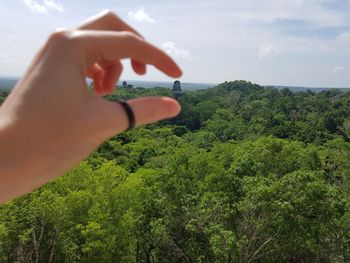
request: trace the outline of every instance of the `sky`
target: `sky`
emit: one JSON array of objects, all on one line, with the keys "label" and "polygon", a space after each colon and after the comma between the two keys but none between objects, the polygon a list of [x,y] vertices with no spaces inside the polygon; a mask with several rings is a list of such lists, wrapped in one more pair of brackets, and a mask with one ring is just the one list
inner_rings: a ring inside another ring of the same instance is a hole
[{"label": "sky", "polygon": [[[73,28],[91,16],[105,9],[109,9],[113,11],[139,31],[147,40],[166,51],[177,61],[184,73],[180,80],[186,82],[217,83],[233,80],[246,80],[263,85],[279,85],[321,87],[350,87],[350,0],[196,0],[151,0],[145,1],[135,0],[0,0],[0,76],[21,76],[38,50],[45,42],[50,33],[59,28]],[[132,72],[128,61],[123,61],[124,71],[121,79],[129,79],[163,81],[174,81],[149,65],[146,76],[139,76]]]}]

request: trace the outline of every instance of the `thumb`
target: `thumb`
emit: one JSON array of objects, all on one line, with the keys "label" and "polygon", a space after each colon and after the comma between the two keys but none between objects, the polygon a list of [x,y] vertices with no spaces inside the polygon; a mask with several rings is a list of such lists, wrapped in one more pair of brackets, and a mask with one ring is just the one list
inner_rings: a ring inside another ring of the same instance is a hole
[{"label": "thumb", "polygon": [[[136,126],[138,126],[152,123],[157,121],[174,117],[180,113],[181,107],[179,103],[174,99],[167,97],[141,97],[143,98],[138,98],[127,101],[134,114],[135,118],[135,122]],[[108,136],[110,137],[125,130],[129,127],[129,121],[128,116],[123,106],[118,102],[105,101],[104,110],[104,115],[105,124],[103,125],[106,130]]]}]

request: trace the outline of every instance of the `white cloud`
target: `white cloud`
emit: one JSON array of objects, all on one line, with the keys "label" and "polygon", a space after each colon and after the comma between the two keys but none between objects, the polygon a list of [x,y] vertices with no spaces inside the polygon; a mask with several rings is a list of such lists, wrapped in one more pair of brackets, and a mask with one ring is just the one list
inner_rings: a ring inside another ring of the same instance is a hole
[{"label": "white cloud", "polygon": [[44,3],[48,9],[49,9],[60,12],[64,12],[64,10],[61,4],[54,2],[54,0],[44,0]]},{"label": "white cloud", "polygon": [[35,1],[31,0],[22,0],[22,2],[32,13],[39,14],[48,14],[47,10],[44,5],[42,5]]},{"label": "white cloud", "polygon": [[141,22],[155,23],[155,19],[151,17],[145,12],[143,8],[140,8],[134,12],[132,11],[128,12],[128,15],[129,19]]},{"label": "white cloud", "polygon": [[162,48],[170,55],[177,57],[186,58],[184,59],[188,59],[190,58],[190,54],[188,50],[181,48],[177,47],[176,44],[170,41],[167,42],[162,44]]},{"label": "white cloud", "polygon": [[32,13],[37,14],[43,14],[47,15],[51,12],[50,11],[64,12],[64,10],[61,4],[57,3],[53,0],[44,0],[40,1],[34,0],[22,0],[22,2]]},{"label": "white cloud", "polygon": [[336,51],[334,48],[326,44],[321,44],[320,47],[320,51],[324,54],[328,54]]},{"label": "white cloud", "polygon": [[347,69],[345,67],[341,66],[336,66],[334,67],[332,72],[335,74],[341,73],[345,71]]},{"label": "white cloud", "polygon": [[334,27],[346,24],[346,16],[339,10],[336,11],[329,8],[325,7],[325,0],[266,0],[262,1],[252,0],[247,0],[243,1],[237,1],[233,2],[232,7],[236,10],[234,16],[241,22],[250,22],[271,23],[281,21],[289,20],[302,21],[317,27]]},{"label": "white cloud", "polygon": [[348,33],[344,33],[340,35],[336,38],[337,40],[345,43],[350,43],[350,32],[346,32]]},{"label": "white cloud", "polygon": [[273,57],[277,55],[278,51],[279,51],[277,47],[273,46],[270,44],[263,44],[259,46],[258,58],[263,59]]}]

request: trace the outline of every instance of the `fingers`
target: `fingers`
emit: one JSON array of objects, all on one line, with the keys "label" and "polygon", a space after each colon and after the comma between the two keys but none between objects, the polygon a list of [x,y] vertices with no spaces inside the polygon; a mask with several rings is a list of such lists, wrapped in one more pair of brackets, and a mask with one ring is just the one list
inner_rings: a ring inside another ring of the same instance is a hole
[{"label": "fingers", "polygon": [[[181,108],[177,101],[168,97],[145,97],[128,100],[128,103],[134,113],[136,126],[148,124],[161,120],[171,118],[175,116],[180,112]],[[123,131],[129,127],[129,121],[128,116],[120,103],[102,100],[101,99],[93,112],[97,114],[96,119],[100,120],[103,119],[103,121],[98,123],[99,128],[104,130],[105,139]]]},{"label": "fingers", "polygon": [[104,89],[103,86],[103,80],[105,76],[105,71],[99,64],[95,63],[91,68],[87,70],[86,75],[93,80],[93,86],[96,93],[97,94],[99,95],[100,94],[102,95]]},{"label": "fingers", "polygon": [[89,19],[80,26],[77,28],[80,30],[95,30],[116,31],[126,31],[131,32],[139,36],[139,37],[143,37],[137,31],[126,23],[116,15],[116,14],[109,10],[106,10]]},{"label": "fingers", "polygon": [[[92,132],[93,136],[97,136],[99,141],[101,142],[129,128],[129,121],[128,116],[124,108],[120,103],[108,101],[101,98],[96,99],[98,100],[91,100],[91,107],[87,107],[86,111],[83,112],[86,113],[85,129]],[[138,126],[152,123],[157,121],[174,117],[180,112],[181,108],[177,101],[168,97],[145,97],[141,98],[133,99],[127,102],[134,113],[135,121],[135,125]]]},{"label": "fingers", "polygon": [[78,54],[83,61],[79,61],[86,65],[88,69],[95,63],[103,60],[112,61],[117,61],[124,58],[131,58],[143,64],[152,64],[161,71],[170,76],[176,78],[180,77],[182,73],[180,69],[177,65],[166,53],[132,33],[126,32],[97,31],[83,30],[85,31],[60,32],[63,36],[53,38],[59,39],[61,38],[68,48],[71,48],[74,54]]},{"label": "fingers", "polygon": [[103,81],[103,86],[104,90],[102,91],[105,92],[101,95],[112,95],[113,93],[113,91],[116,85],[117,80],[119,79],[122,72],[122,64],[119,62],[110,66],[105,69],[105,75]]},{"label": "fingers", "polygon": [[[136,126],[148,124],[161,120],[170,118],[175,116],[179,114],[181,108],[178,102],[172,98],[166,97],[144,97],[142,98],[138,98],[127,101],[133,111],[135,116]],[[120,114],[118,110],[118,115],[125,115],[124,111]]]},{"label": "fingers", "polygon": [[118,62],[107,62],[95,63],[91,68],[86,71],[86,76],[93,80],[93,85],[96,95],[103,96],[112,94],[115,87],[116,87],[116,83],[120,76],[122,72],[122,65],[119,60]]},{"label": "fingers", "polygon": [[131,64],[133,69],[136,73],[140,75],[144,75],[146,72],[146,68],[145,64],[143,64],[135,60],[131,60]]},{"label": "fingers", "polygon": [[[118,31],[126,31],[131,32],[137,35],[143,39],[142,35],[138,33],[135,29],[130,26],[121,19],[113,12],[109,10],[105,10],[97,15],[89,19],[77,28],[80,30],[95,30]],[[132,67],[135,72],[141,75],[146,74],[146,66],[143,64],[135,60],[131,60]]]}]

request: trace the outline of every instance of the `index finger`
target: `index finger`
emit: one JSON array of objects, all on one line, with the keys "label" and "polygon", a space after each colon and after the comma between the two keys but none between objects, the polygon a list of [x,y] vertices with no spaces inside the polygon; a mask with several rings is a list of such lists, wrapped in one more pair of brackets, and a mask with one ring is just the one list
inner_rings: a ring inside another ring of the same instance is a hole
[{"label": "index finger", "polygon": [[126,23],[117,15],[113,12],[109,10],[105,10],[100,13],[90,18],[77,28],[79,29],[77,30],[95,30],[116,31],[128,31],[133,33],[137,35],[142,38],[143,38],[143,36],[133,28]]},{"label": "index finger", "polygon": [[[144,37],[139,33],[132,27],[123,21],[118,15],[113,12],[109,10],[105,10],[100,13],[92,17],[79,26],[78,29],[83,30],[96,30],[119,31],[128,31],[133,33],[137,35],[142,38]],[[145,73],[146,69],[145,65],[136,60],[131,60],[131,65],[135,72],[141,75]]]},{"label": "index finger", "polygon": [[172,58],[171,58],[163,51],[132,33],[128,32],[98,31],[82,30],[84,31],[74,31],[70,33],[66,33],[66,37],[76,44],[68,46],[78,49],[73,51],[80,53],[86,67],[90,67],[95,63],[104,60],[116,61],[125,58],[130,58],[138,61],[144,64],[151,64],[166,74],[172,77],[180,77],[182,73],[179,67]]}]

